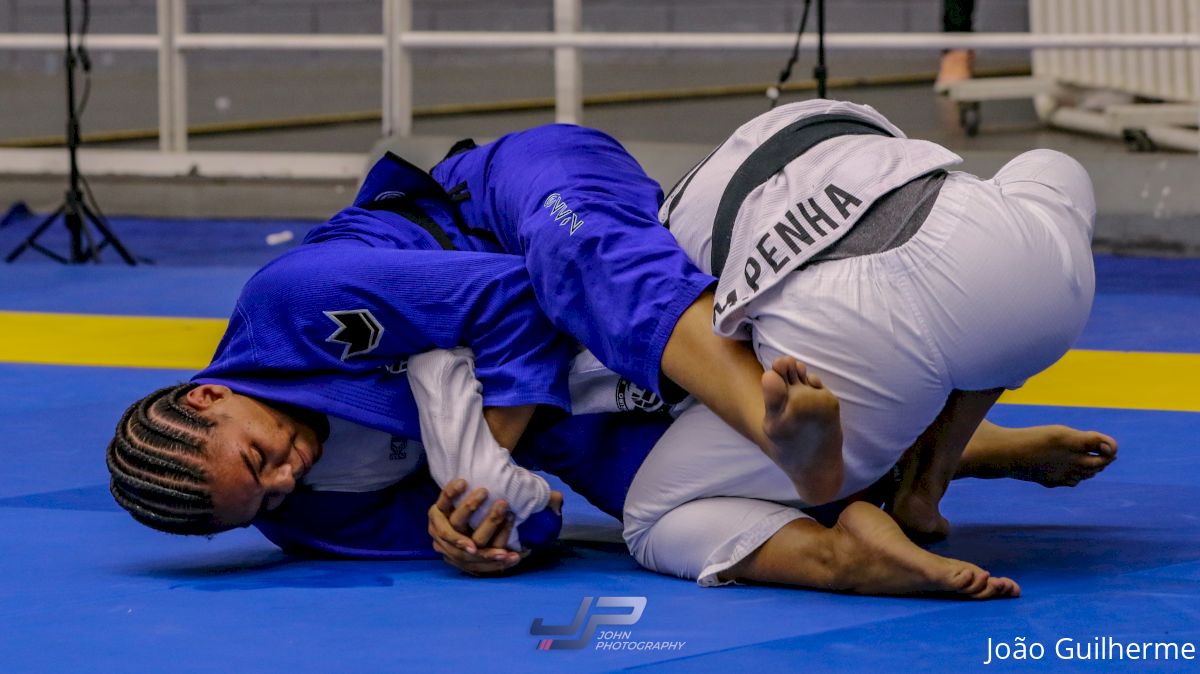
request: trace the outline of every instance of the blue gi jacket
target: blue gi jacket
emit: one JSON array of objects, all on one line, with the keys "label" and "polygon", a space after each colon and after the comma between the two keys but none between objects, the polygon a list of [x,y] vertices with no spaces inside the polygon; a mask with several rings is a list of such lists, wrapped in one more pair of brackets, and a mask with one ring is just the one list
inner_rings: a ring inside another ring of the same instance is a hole
[{"label": "blue gi jacket", "polygon": [[[554,329],[567,330],[611,368],[647,388],[661,392],[660,356],[679,316],[715,280],[697,270],[655,217],[663,193],[616,141],[596,130],[552,125],[521,132],[446,159],[430,176],[391,154],[373,167],[353,205],[310,232],[303,244],[265,267],[248,282],[211,365],[193,381],[224,384],[238,392],[334,415],[403,437],[420,438],[415,402],[401,369],[405,357],[434,348],[472,347],[486,405],[541,404],[569,411],[566,376],[576,344]],[[284,549],[362,557],[433,557],[424,515],[438,490],[424,469],[388,489],[363,494],[299,491],[254,524]],[[594,414],[531,429],[517,462],[552,471],[606,512],[618,517],[634,472],[667,423]]]},{"label": "blue gi jacket", "polygon": [[416,405],[402,368],[407,357],[436,348],[471,347],[486,406],[546,405],[570,411],[566,375],[578,347],[545,319],[534,296],[523,261],[517,256],[440,250],[435,238],[413,220],[436,219],[449,230],[453,206],[440,188],[426,177],[425,192],[410,192],[399,208],[410,211],[409,218],[388,210],[350,207],[310,232],[301,245],[264,266],[243,287],[226,332],[209,366],[192,379],[198,383],[222,383],[242,393],[330,414],[400,436],[420,438]]}]

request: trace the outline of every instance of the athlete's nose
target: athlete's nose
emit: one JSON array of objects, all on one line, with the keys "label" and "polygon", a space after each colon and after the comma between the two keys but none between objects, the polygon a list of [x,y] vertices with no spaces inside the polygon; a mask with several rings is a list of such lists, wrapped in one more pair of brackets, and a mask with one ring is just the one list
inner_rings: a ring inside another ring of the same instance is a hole
[{"label": "athlete's nose", "polygon": [[288,463],[283,463],[275,470],[270,472],[264,481],[264,486],[270,493],[284,495],[291,493],[295,489],[296,483],[296,479],[293,467]]}]

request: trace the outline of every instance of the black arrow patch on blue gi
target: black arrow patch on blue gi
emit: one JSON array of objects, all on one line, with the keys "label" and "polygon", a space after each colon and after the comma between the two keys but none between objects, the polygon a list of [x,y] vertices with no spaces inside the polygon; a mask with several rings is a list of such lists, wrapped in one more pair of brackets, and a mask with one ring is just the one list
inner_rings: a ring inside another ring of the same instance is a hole
[{"label": "black arrow patch on blue gi", "polygon": [[322,312],[339,327],[324,341],[328,342],[345,344],[340,360],[345,361],[352,357],[369,353],[378,347],[384,332],[383,327],[368,309],[341,311],[330,311]]}]

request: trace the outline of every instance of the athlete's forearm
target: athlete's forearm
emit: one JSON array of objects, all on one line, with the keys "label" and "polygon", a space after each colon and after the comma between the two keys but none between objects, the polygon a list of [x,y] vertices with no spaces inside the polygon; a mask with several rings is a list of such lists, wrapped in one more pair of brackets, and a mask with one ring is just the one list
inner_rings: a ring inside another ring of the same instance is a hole
[{"label": "athlete's forearm", "polygon": [[726,423],[765,450],[771,450],[771,444],[763,429],[765,406],[762,387],[763,369],[749,344],[720,337],[712,331],[713,293],[705,293],[683,313],[664,351],[662,363],[663,371],[670,379],[696,397]]},{"label": "athlete's forearm", "polygon": [[[409,381],[418,407],[422,440],[433,479],[443,487],[461,477],[473,488],[482,487],[487,490],[487,502],[472,514],[471,527],[480,528],[487,511],[496,500],[505,500],[517,526],[547,506],[552,492],[544,478],[515,464],[507,450],[513,446],[528,422],[533,406],[493,407],[490,414],[485,412],[469,351],[461,349],[452,351],[434,351],[414,356],[409,360]],[[511,541],[511,548],[519,549],[515,534]]]}]

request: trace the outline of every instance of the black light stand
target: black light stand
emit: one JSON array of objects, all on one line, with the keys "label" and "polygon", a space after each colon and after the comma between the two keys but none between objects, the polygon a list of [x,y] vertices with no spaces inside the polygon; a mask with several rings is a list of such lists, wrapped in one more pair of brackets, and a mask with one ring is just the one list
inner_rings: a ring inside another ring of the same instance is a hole
[{"label": "black light stand", "polygon": [[825,0],[817,0],[818,44],[818,59],[814,74],[818,87],[818,97],[822,99],[827,98],[827,89],[828,71],[826,61],[826,55],[825,38],[826,34],[825,11]]},{"label": "black light stand", "polygon": [[[805,0],[804,7],[796,34],[796,38],[790,55],[779,75],[776,84],[767,90],[766,95],[769,100],[772,109],[778,104],[784,84],[791,78],[793,68],[799,58],[800,47],[807,24],[813,0]],[[814,70],[814,77],[817,83],[818,97],[823,99],[827,97],[828,73],[825,42],[826,31],[825,14],[825,0],[817,0],[818,42],[818,55],[817,64]]]},{"label": "black light stand", "polygon": [[[133,266],[138,263],[113,233],[106,222],[87,202],[81,189],[81,176],[78,166],[77,153],[81,138],[78,111],[76,107],[75,70],[87,57],[72,40],[72,0],[64,0],[66,47],[65,59],[67,80],[67,144],[70,170],[69,183],[64,202],[31,233],[24,241],[7,256],[6,261],[11,263],[27,250],[31,248],[63,264],[79,264],[87,262],[99,262],[99,252],[109,244],[127,265]],[[41,245],[37,240],[61,217],[70,235],[70,256],[64,256]],[[97,245],[89,228],[89,224],[99,232],[101,242]],[[88,0],[83,0],[86,14]]]}]

